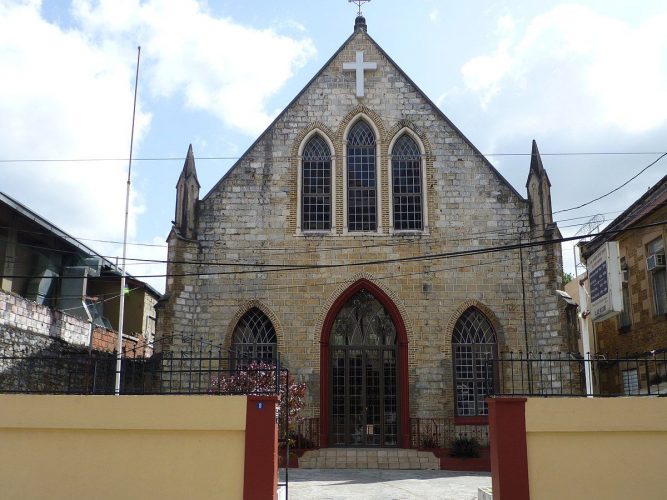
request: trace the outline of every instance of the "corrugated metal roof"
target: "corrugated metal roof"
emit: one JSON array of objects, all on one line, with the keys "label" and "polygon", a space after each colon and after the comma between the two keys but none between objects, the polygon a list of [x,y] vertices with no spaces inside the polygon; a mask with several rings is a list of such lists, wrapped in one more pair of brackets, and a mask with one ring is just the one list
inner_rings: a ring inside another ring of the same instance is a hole
[{"label": "corrugated metal roof", "polygon": [[[102,261],[104,266],[109,268],[108,272],[120,276],[122,272],[120,268],[115,264],[72,236],[12,197],[0,191],[0,202],[17,212],[24,217],[34,222],[45,230],[49,234],[53,235],[73,247],[79,250],[88,256],[98,258]],[[126,276],[144,285],[148,291],[159,298],[161,294],[148,284],[135,278],[128,273]]]}]

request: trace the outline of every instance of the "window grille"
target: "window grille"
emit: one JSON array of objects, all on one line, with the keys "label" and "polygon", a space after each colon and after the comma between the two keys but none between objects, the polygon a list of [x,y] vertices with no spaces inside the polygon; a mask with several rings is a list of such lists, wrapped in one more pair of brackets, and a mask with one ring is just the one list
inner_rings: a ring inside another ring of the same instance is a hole
[{"label": "window grille", "polygon": [[622,304],[623,308],[618,318],[619,324],[619,328],[624,329],[628,329],[631,325],[631,306],[628,282],[626,278],[629,276],[629,270],[625,258],[621,258],[621,267],[624,278],[622,285]]},{"label": "window grille", "polygon": [[638,373],[636,369],[622,370],[623,391],[624,395],[635,395],[639,393],[639,384]]},{"label": "window grille", "polygon": [[455,326],[452,341],[455,371],[454,373],[456,393],[456,415],[465,417],[489,415],[485,397],[491,393],[493,381],[493,364],[488,362],[495,356],[497,349],[496,335],[489,321],[479,310],[471,307],[462,314]]},{"label": "window grille", "polygon": [[252,308],[240,319],[234,331],[232,341],[232,348],[233,354],[236,358],[236,368],[247,366],[252,360],[257,361],[270,362],[274,361],[277,348],[277,342],[275,330],[270,320],[263,312],[256,308]]},{"label": "window grille", "polygon": [[347,142],[347,163],[348,229],[352,231],[373,231],[377,230],[376,187],[376,142],[374,134],[368,124],[363,121],[359,121],[351,128]]},{"label": "window grille", "polygon": [[[667,272],[664,266],[656,267],[650,273],[650,277],[653,296],[655,314],[659,316],[667,314]],[[665,248],[662,238],[658,238],[648,243],[647,248],[647,257],[658,255],[665,255]]]},{"label": "window grille", "polygon": [[418,146],[412,138],[407,135],[403,135],[395,142],[392,152],[393,216],[394,230],[423,230],[421,156]]},{"label": "window grille", "polygon": [[304,149],[302,155],[302,197],[301,224],[302,230],[331,230],[331,152],[326,142],[321,136],[315,135],[309,140]]}]

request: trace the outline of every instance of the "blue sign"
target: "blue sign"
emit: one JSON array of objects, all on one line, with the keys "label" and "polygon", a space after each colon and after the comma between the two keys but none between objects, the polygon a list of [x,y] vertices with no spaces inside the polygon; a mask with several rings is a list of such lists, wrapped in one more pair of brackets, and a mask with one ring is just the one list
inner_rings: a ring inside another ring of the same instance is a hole
[{"label": "blue sign", "polygon": [[591,302],[595,302],[608,293],[607,264],[605,260],[597,267],[592,270],[590,274],[590,288]]},{"label": "blue sign", "polygon": [[262,402],[257,402],[257,406],[256,404],[257,409],[262,410],[264,406],[264,403]]}]

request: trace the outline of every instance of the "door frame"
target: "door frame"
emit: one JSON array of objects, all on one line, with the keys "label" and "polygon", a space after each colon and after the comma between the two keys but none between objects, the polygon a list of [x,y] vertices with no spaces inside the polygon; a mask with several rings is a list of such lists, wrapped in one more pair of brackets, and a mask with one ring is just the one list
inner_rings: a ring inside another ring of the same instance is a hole
[{"label": "door frame", "polygon": [[347,301],[357,292],[365,290],[372,294],[385,308],[395,325],[397,337],[398,375],[399,447],[408,449],[410,445],[409,390],[408,371],[408,341],[406,328],[397,306],[383,290],[373,283],[365,279],[361,279],[350,286],[336,299],[326,315],[321,332],[320,351],[320,446],[324,448],[329,446],[330,392],[330,365],[329,339],[334,322],[338,314]]}]

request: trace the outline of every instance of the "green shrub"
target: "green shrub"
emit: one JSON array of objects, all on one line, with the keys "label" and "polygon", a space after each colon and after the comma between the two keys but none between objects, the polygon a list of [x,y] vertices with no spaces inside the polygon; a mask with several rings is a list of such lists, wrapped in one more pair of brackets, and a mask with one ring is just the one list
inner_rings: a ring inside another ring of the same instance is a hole
[{"label": "green shrub", "polygon": [[476,438],[459,435],[452,441],[452,445],[449,456],[463,458],[475,458],[481,456],[479,451],[480,445]]},{"label": "green shrub", "polygon": [[424,449],[431,449],[438,448],[438,444],[436,439],[434,438],[436,437],[424,437],[422,440],[421,444],[421,448]]}]

